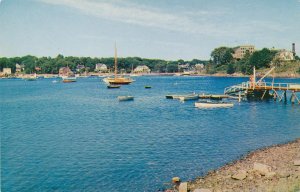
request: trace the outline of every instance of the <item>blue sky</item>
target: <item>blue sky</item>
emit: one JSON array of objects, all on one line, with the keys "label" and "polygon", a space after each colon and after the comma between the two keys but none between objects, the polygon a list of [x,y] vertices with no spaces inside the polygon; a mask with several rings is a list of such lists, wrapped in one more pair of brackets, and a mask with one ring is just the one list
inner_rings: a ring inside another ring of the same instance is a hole
[{"label": "blue sky", "polygon": [[21,56],[29,54],[39,56],[55,56],[59,54],[71,56],[112,57],[114,50],[114,42],[117,41],[118,53],[120,57],[134,56],[175,60],[180,59],[208,59],[212,50],[216,47],[223,46],[235,46],[243,44],[253,44],[259,49],[265,47],[285,48],[291,51],[291,43],[296,43],[297,54],[300,55],[300,0],[214,0],[112,0],[108,1],[96,0],[0,0],[0,56]]}]

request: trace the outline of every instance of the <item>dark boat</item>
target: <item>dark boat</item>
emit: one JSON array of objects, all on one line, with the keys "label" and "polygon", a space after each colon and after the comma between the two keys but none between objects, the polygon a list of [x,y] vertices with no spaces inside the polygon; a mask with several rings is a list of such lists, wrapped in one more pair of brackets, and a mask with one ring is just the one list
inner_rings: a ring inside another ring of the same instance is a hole
[{"label": "dark boat", "polygon": [[119,85],[110,84],[112,85],[108,85],[107,88],[110,89],[114,89],[122,87]]},{"label": "dark boat", "polygon": [[151,89],[153,87],[149,86],[145,86],[145,89]]}]

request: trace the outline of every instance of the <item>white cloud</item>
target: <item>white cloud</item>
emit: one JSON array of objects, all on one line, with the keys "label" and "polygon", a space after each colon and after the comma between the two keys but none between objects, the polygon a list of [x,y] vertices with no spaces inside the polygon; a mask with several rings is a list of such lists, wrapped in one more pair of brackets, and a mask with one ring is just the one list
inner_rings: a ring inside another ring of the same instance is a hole
[{"label": "white cloud", "polygon": [[[164,12],[161,10],[148,7],[143,7],[136,4],[112,1],[108,2],[99,1],[91,0],[39,0],[42,2],[49,4],[57,5],[61,5],[69,7],[74,8],[88,15],[92,15],[101,18],[118,21],[120,22],[150,27],[165,29],[176,31],[192,33],[205,34],[217,33],[217,30],[213,26],[208,23],[201,24],[197,22],[186,14],[173,14]],[[198,12],[199,15],[205,15],[209,13],[202,11],[204,12]]]},{"label": "white cloud", "polygon": [[214,18],[221,18],[227,15],[225,11],[218,11],[211,12],[203,10],[193,11],[194,12],[180,11],[174,13],[164,10],[147,6],[143,6],[126,1],[113,0],[109,1],[93,0],[36,0],[48,4],[70,7],[79,11],[87,15],[98,17],[103,19],[112,20],[125,23],[154,28],[200,35],[219,36],[231,36],[229,37],[241,36],[248,33],[255,33],[259,30],[270,29],[277,31],[282,31],[281,26],[274,23],[259,21],[260,22],[252,21],[246,25],[243,23],[233,25],[231,22],[227,23],[218,21],[214,23]]}]

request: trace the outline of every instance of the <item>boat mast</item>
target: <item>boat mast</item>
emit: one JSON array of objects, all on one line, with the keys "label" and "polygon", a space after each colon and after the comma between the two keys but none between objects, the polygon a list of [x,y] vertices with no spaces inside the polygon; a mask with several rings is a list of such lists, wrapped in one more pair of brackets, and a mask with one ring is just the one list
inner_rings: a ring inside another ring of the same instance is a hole
[{"label": "boat mast", "polygon": [[117,74],[117,53],[116,42],[115,44],[115,64],[114,62],[115,68],[114,74],[115,73],[114,75],[116,80]]}]

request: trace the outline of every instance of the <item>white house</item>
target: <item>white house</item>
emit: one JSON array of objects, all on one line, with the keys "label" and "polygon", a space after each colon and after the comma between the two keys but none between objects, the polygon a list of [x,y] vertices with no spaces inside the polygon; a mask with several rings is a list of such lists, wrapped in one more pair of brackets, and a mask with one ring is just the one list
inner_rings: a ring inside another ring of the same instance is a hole
[{"label": "white house", "polygon": [[107,66],[104,64],[99,63],[95,65],[95,71],[100,72],[107,72],[108,70]]},{"label": "white house", "polygon": [[141,66],[138,66],[134,69],[134,73],[150,73],[151,71],[148,66],[144,65],[139,65]]},{"label": "white house", "polygon": [[199,71],[203,70],[204,68],[204,64],[196,64],[195,67],[196,70]]},{"label": "white house", "polygon": [[24,65],[23,64],[21,65],[17,63],[16,66],[16,73],[21,72],[24,70]]},{"label": "white house", "polygon": [[293,52],[283,49],[281,50],[279,50],[275,57],[277,58],[281,61],[290,61],[295,59],[294,56]]}]

